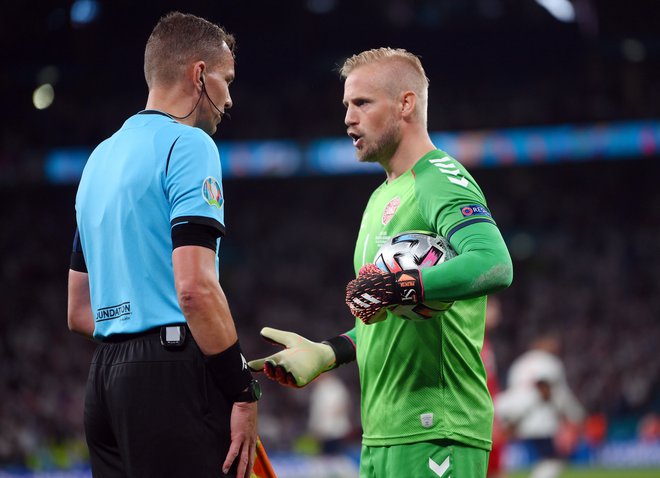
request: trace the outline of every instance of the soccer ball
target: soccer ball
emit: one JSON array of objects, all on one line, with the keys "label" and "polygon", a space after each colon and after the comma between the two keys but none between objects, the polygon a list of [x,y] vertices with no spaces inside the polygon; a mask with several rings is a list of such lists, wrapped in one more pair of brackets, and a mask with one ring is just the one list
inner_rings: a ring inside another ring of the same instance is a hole
[{"label": "soccer ball", "polygon": [[[432,232],[416,231],[408,231],[395,236],[381,246],[375,256],[374,263],[382,271],[390,273],[413,269],[417,270],[442,263],[456,256],[456,253],[447,239]],[[454,302],[427,301],[413,305],[397,305],[389,308],[393,313],[406,320],[419,321],[427,320],[449,309]]]}]

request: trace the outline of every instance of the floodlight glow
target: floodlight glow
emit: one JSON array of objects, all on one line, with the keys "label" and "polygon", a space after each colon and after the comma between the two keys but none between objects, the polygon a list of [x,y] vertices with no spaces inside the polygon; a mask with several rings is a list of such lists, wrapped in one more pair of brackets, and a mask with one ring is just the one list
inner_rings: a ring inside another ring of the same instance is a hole
[{"label": "floodlight glow", "polygon": [[94,21],[98,15],[99,11],[99,6],[97,0],[76,0],[72,5],[70,11],[70,16],[72,24],[81,25],[89,24]]},{"label": "floodlight glow", "polygon": [[54,100],[54,89],[51,84],[46,83],[36,88],[33,94],[33,104],[36,109],[41,110],[48,108],[52,104]]},{"label": "floodlight glow", "polygon": [[575,9],[569,0],[534,0],[544,8],[555,18],[560,21],[568,23],[575,21]]}]

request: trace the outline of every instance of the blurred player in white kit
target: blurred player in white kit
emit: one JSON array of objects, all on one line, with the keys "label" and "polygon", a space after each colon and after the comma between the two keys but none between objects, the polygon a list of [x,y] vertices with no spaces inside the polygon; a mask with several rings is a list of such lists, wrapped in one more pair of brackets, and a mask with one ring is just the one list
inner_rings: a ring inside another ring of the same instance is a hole
[{"label": "blurred player in white kit", "polygon": [[[523,441],[536,452],[538,460],[532,469],[530,478],[555,478],[559,476],[564,466],[563,452],[558,449],[558,439],[563,430],[576,428],[584,419],[585,412],[568,385],[563,364],[559,358],[560,344],[558,337],[554,335],[543,335],[532,342],[530,349],[513,362],[509,371],[507,389],[499,395],[495,401],[496,414],[509,429],[513,436]],[[574,432],[568,441],[574,441],[576,436]],[[571,444],[565,444],[561,448],[571,448]]]}]

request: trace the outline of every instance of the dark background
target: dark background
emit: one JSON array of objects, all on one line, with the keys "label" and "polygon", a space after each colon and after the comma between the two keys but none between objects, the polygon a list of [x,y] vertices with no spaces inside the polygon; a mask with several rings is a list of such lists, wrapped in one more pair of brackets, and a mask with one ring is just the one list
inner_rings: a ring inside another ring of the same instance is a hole
[{"label": "dark background", "polygon": [[[250,1],[238,0],[142,3],[121,1],[99,1],[99,15],[93,23],[75,26],[68,17],[72,1],[16,2],[4,10],[0,22],[3,68],[1,86],[10,115],[3,130],[2,150],[74,145],[92,145],[113,132],[127,115],[144,107],[147,92],[142,70],[144,44],[159,16],[173,9],[182,9],[220,23],[238,37],[237,78],[232,90],[235,106],[231,121],[223,126],[219,139],[291,138],[300,139],[344,134],[341,84],[336,71],[346,57],[365,49],[383,46],[403,47],[421,56],[431,83],[429,117],[430,130],[451,130],[565,122],[584,122],[654,117],[660,97],[659,39],[660,11],[655,0],[608,1],[574,0],[579,22],[561,24],[533,0],[365,0]],[[56,67],[55,104],[42,112],[30,107],[29,97],[42,78],[54,76],[43,69],[49,66]],[[326,13],[313,13],[314,5],[335,6]]]},{"label": "dark background", "polygon": [[[117,129],[126,118],[144,107],[147,91],[142,72],[143,46],[158,17],[175,8],[221,23],[238,38],[237,77],[232,87],[232,121],[223,122],[215,140],[292,139],[305,143],[315,138],[343,136],[342,84],[336,71],[345,58],[364,49],[383,46],[402,47],[420,55],[430,81],[429,130],[439,131],[657,118],[660,99],[660,7],[655,0],[609,1],[575,0],[577,22],[561,23],[532,0],[227,1],[99,2],[98,18],[85,26],[71,23],[71,1],[21,2],[4,5],[0,21],[1,89],[5,106],[0,137],[0,189],[3,310],[0,314],[0,465],[66,466],[85,453],[81,444],[82,395],[92,345],[66,330],[66,281],[74,218],[75,185],[55,186],[44,182],[39,160],[53,147],[92,147]],[[479,169],[471,171],[482,187],[514,258],[515,284],[501,295],[505,321],[492,335],[501,375],[539,329],[560,330],[569,382],[590,414],[602,413],[609,421],[610,436],[635,436],[640,419],[660,410],[660,363],[656,349],[660,339],[660,194],[657,188],[660,162],[656,158]],[[228,234],[222,245],[221,275],[245,350],[252,357],[274,350],[257,336],[264,325],[300,332],[317,341],[346,330],[352,325],[342,300],[344,285],[352,276],[352,252],[362,209],[371,191],[385,178],[378,175],[226,180]],[[308,391],[292,391],[265,384],[261,432],[272,449],[291,449],[304,430]],[[45,80],[54,84],[55,102],[42,112],[32,107],[31,92]],[[352,389],[358,410],[357,372],[352,365],[338,371]]]}]

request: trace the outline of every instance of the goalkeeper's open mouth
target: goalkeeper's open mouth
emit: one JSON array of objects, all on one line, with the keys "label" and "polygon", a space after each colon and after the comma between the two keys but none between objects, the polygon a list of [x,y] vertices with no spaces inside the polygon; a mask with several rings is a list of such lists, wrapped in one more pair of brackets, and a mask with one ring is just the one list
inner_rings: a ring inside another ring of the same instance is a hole
[{"label": "goalkeeper's open mouth", "polygon": [[361,147],[361,146],[364,141],[362,138],[362,136],[354,132],[348,132],[347,134],[352,138],[354,147],[358,148]]}]

